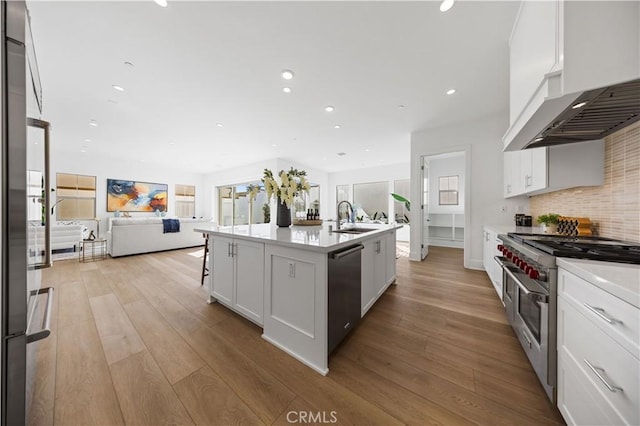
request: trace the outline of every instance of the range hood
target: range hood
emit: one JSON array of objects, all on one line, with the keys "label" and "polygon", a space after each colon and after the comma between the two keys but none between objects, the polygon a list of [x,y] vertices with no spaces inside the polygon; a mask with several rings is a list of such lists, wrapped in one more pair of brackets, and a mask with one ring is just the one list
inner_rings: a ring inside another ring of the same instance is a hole
[{"label": "range hood", "polygon": [[617,84],[580,93],[576,93],[545,101],[532,118],[509,143],[505,150],[514,150],[550,146],[601,139],[631,124],[640,120],[640,79]]}]

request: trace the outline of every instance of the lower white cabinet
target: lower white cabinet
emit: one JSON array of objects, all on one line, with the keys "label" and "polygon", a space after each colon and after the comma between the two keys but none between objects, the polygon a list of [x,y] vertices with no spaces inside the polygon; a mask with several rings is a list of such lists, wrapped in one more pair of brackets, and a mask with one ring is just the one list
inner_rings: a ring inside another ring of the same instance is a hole
[{"label": "lower white cabinet", "polygon": [[361,254],[361,313],[362,317],[395,279],[395,232],[375,236],[376,237],[363,241],[364,248]]},{"label": "lower white cabinet", "polygon": [[502,270],[495,260],[493,256],[501,255],[496,246],[502,242],[497,237],[498,233],[485,226],[484,228],[483,259],[483,265],[500,299],[502,300],[503,296]]},{"label": "lower white cabinet", "polygon": [[625,337],[625,333],[630,332],[638,325],[638,309],[622,300],[615,297],[572,273],[560,268],[558,274],[558,407],[568,424],[640,424],[640,361],[637,356],[637,345]]},{"label": "lower white cabinet", "polygon": [[264,279],[264,244],[238,239],[214,236],[212,239],[210,269],[211,273],[210,290],[210,296],[259,325],[263,325]]}]

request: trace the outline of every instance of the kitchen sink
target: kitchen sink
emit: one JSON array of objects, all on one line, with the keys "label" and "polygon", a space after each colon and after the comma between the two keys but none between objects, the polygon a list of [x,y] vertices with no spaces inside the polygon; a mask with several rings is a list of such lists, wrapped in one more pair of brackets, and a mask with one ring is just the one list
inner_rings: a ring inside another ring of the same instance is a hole
[{"label": "kitchen sink", "polygon": [[354,234],[358,234],[380,230],[376,228],[345,228],[343,229],[334,230],[331,232],[338,233]]}]

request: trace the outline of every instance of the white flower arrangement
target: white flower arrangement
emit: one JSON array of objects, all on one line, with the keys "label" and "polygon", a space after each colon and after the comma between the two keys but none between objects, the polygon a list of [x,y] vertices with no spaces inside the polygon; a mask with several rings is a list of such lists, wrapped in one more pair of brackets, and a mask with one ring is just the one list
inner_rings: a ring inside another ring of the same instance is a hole
[{"label": "white flower arrangement", "polygon": [[297,170],[292,167],[287,173],[283,169],[279,173],[280,183],[278,183],[271,170],[267,169],[264,170],[264,176],[262,179],[267,195],[267,199],[271,199],[274,195],[279,202],[284,202],[289,209],[292,206],[295,196],[304,191],[308,193],[310,187],[309,183],[306,179],[306,171],[302,170]]}]

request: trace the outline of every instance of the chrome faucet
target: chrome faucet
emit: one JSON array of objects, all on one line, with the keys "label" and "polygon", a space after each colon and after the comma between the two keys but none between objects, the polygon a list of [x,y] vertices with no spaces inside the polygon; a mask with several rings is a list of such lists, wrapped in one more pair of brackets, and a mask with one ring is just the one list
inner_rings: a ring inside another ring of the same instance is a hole
[{"label": "chrome faucet", "polygon": [[340,208],[343,203],[346,203],[350,211],[350,213],[347,220],[349,222],[351,217],[352,217],[354,212],[352,204],[348,201],[345,200],[341,201],[337,204],[336,213],[336,220],[337,224],[336,225],[336,229],[340,229]]}]

